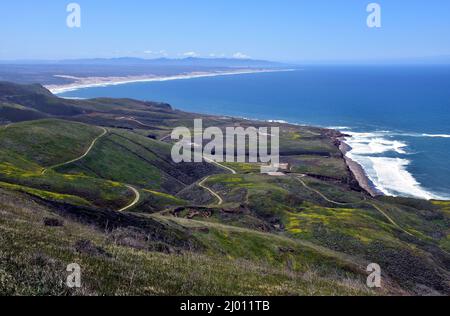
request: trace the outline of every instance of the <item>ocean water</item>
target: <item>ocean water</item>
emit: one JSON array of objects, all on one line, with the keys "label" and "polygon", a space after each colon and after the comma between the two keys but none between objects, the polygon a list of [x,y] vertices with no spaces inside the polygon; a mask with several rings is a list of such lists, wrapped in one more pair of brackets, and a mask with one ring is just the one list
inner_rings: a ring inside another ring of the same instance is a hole
[{"label": "ocean water", "polygon": [[264,73],[182,80],[126,84],[113,86],[86,88],[60,94],[64,97],[88,98],[105,96],[110,97],[127,97],[139,99],[168,102],[176,108],[192,112],[235,116],[258,119],[287,121],[293,123],[333,127],[352,135],[347,141],[352,148],[348,156],[361,164],[369,177],[378,189],[388,195],[417,197],[429,199],[450,199],[450,66],[310,66],[290,72]]}]

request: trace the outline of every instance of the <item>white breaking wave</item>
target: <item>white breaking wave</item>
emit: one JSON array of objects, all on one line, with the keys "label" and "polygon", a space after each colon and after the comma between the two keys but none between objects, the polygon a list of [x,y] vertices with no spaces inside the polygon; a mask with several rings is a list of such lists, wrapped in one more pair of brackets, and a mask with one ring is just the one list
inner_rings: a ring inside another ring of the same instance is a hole
[{"label": "white breaking wave", "polygon": [[444,199],[422,188],[420,184],[406,168],[410,164],[410,160],[399,158],[377,157],[370,157],[350,154],[347,156],[361,165],[369,178],[374,184],[376,188],[384,194],[392,196],[406,196],[419,198],[428,200],[435,199]]},{"label": "white breaking wave", "polygon": [[422,137],[437,138],[450,138],[450,134],[437,134],[419,133],[398,133],[384,132],[386,136],[388,134],[391,136],[413,137],[418,137],[418,138]]},{"label": "white breaking wave", "polygon": [[450,138],[450,135],[446,134],[420,134],[424,137],[440,138]]},{"label": "white breaking wave", "polygon": [[396,140],[391,140],[384,138],[386,132],[362,133],[351,132],[345,131],[345,133],[349,134],[353,137],[346,139],[346,143],[352,148],[352,154],[358,154],[367,155],[380,154],[391,151],[400,154],[406,154],[405,148],[408,147],[406,143]]},{"label": "white breaking wave", "polygon": [[341,132],[357,136],[366,137],[377,137],[375,136],[382,137],[392,136],[411,137],[419,137],[440,138],[450,138],[450,134],[441,134],[419,133],[406,133],[387,131],[380,131],[368,133],[358,133],[351,131],[351,128],[347,127],[329,127],[332,129],[336,129],[341,131]]},{"label": "white breaking wave", "polygon": [[446,199],[424,189],[421,185],[407,169],[411,162],[403,158],[397,158],[374,156],[390,152],[402,155],[406,154],[407,143],[396,140],[385,139],[390,134],[386,131],[370,133],[359,133],[348,131],[341,131],[352,136],[344,141],[352,148],[347,154],[347,157],[360,164],[365,171],[368,177],[379,191],[387,195],[394,196],[402,196],[413,197],[430,200],[433,199]]},{"label": "white breaking wave", "polygon": [[269,123],[273,123],[284,124],[289,124],[287,121],[283,120],[265,120]]},{"label": "white breaking wave", "polygon": [[349,130],[352,128],[345,126],[330,126],[326,128],[329,128],[327,129],[340,130]]}]

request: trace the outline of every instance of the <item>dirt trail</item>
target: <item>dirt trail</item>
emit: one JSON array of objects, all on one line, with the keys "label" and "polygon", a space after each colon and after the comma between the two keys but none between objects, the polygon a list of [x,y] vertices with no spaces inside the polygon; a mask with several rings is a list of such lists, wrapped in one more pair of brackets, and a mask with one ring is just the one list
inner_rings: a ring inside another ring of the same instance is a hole
[{"label": "dirt trail", "polygon": [[159,141],[163,141],[172,136],[171,135],[170,133],[169,135],[167,135],[163,137],[160,139],[159,140]]},{"label": "dirt trail", "polygon": [[333,204],[343,206],[351,204],[352,203],[344,203],[335,201],[330,199],[321,193],[321,192],[310,187],[302,180],[300,179],[306,177],[306,175],[302,175],[299,177],[295,177],[305,188],[317,194],[323,198],[325,200]]},{"label": "dirt trail", "polygon": [[126,120],[134,122],[144,127],[148,128],[153,129],[153,127],[138,120],[134,118],[126,117],[120,117],[122,118],[118,118],[118,120]]},{"label": "dirt trail", "polygon": [[392,219],[378,206],[372,203],[367,202],[368,205],[370,205],[381,213],[384,217],[388,219],[389,222],[405,233],[409,235],[414,237],[414,235],[404,229],[400,226]]},{"label": "dirt trail", "polygon": [[205,161],[207,161],[207,162],[215,165],[221,168],[229,171],[233,174],[237,174],[237,172],[233,169],[225,166],[215,161],[214,160],[207,157],[204,157]]},{"label": "dirt trail", "polygon": [[[42,171],[42,175],[43,175],[49,170],[56,168],[76,162],[86,157],[91,151],[94,147],[98,140],[103,137],[108,133],[107,129],[100,127],[103,131],[101,135],[100,135],[94,139],[89,147],[83,155],[79,157],[69,161],[59,164],[46,168]],[[133,207],[139,202],[140,198],[140,194],[138,190],[132,186],[130,185],[126,185],[126,187],[132,191],[135,195],[135,198],[130,204],[123,208],[117,211],[121,212],[125,211]]]},{"label": "dirt trail", "polygon": [[217,193],[205,185],[203,184],[211,177],[209,176],[205,178],[200,182],[199,181],[198,186],[206,190],[212,194],[213,196],[217,198],[218,202],[218,206],[222,205],[224,201],[223,200],[218,193]]},{"label": "dirt trail", "polygon": [[101,127],[100,127],[103,131],[101,135],[100,135],[94,139],[89,147],[85,153],[81,156],[72,160],[59,164],[49,167],[44,169],[41,174],[43,175],[49,170],[53,169],[66,165],[76,162],[84,158],[88,155],[95,145],[98,140],[107,134],[108,131],[105,128]]},{"label": "dirt trail", "polygon": [[[218,206],[222,205],[224,201],[220,195],[208,187],[204,185],[204,181],[205,182],[211,177],[209,176],[205,178],[200,182],[199,181],[198,186],[206,190],[212,194],[213,196],[217,198],[218,202]],[[225,166],[217,162],[212,159],[205,157],[204,156],[205,161],[206,161],[228,171],[229,171],[233,174],[237,174],[237,172],[231,168]]]},{"label": "dirt trail", "polygon": [[135,198],[130,204],[119,210],[117,211],[122,212],[123,212],[133,207],[139,202],[140,198],[140,194],[138,190],[132,186],[130,185],[126,185],[127,188],[131,190],[135,194]]},{"label": "dirt trail", "polygon": [[[344,203],[335,201],[330,199],[317,190],[314,189],[308,186],[301,178],[303,178],[307,176],[302,174],[298,177],[295,177],[305,188],[319,195],[320,196],[325,200],[330,203],[341,206],[348,206],[356,203]],[[384,211],[378,206],[376,204],[368,202],[363,202],[366,204],[372,207],[382,214],[389,222],[403,232],[411,236],[415,236],[414,235],[404,229],[398,224]]]}]

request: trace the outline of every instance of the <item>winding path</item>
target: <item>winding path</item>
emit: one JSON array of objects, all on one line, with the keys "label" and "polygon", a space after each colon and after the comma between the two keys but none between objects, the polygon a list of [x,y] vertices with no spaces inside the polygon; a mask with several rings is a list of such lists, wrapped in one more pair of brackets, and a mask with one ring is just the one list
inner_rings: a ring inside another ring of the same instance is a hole
[{"label": "winding path", "polygon": [[405,233],[409,235],[414,237],[414,235],[404,229],[400,226],[392,219],[379,207],[375,204],[366,202],[366,204],[370,205],[381,213],[384,217],[388,219],[389,222]]},{"label": "winding path", "polygon": [[41,174],[43,175],[49,170],[53,169],[66,165],[76,162],[84,158],[88,155],[95,145],[98,140],[107,134],[108,131],[105,128],[101,127],[100,127],[103,131],[101,135],[100,135],[94,139],[89,147],[85,153],[81,156],[72,160],[59,164],[49,167],[44,169]]},{"label": "winding path", "polygon": [[119,210],[117,211],[119,212],[123,212],[133,207],[139,202],[140,198],[140,194],[138,190],[132,186],[130,185],[126,185],[126,187],[132,191],[135,195],[135,198],[130,204]]},{"label": "winding path", "polygon": [[[295,177],[305,188],[319,195],[320,196],[325,200],[330,203],[341,206],[346,206],[354,204],[355,203],[344,203],[335,201],[330,199],[324,195],[319,191],[312,188],[305,183],[301,178],[303,178],[307,176],[303,174],[298,177]],[[382,214],[390,223],[403,232],[410,236],[414,236],[414,235],[404,229],[398,224],[384,211],[378,206],[376,204],[368,202],[363,202],[366,204],[372,207]]]},{"label": "winding path", "polygon": [[203,184],[211,177],[209,176],[205,178],[200,182],[199,181],[198,186],[206,190],[212,194],[216,199],[217,197],[218,202],[218,206],[222,205],[224,201],[223,200],[219,194],[215,192],[211,189],[205,185]]},{"label": "winding path", "polygon": [[[223,200],[221,196],[210,188],[208,187],[204,184],[211,176],[208,176],[198,183],[198,186],[206,190],[212,194],[218,201],[218,206],[222,205],[224,201]],[[207,161],[209,163],[216,165],[221,168],[231,172],[233,174],[237,174],[237,172],[231,168],[225,166],[217,162],[210,158],[204,157],[205,161]]]},{"label": "winding path", "polygon": [[146,124],[134,118],[128,117],[119,117],[121,118],[117,118],[117,120],[126,120],[131,121],[137,123],[142,126],[150,128],[152,128],[152,126]]},{"label": "winding path", "polygon": [[215,165],[221,168],[229,171],[233,174],[237,174],[237,172],[233,169],[225,166],[217,162],[210,158],[206,157],[204,157],[205,161],[207,161],[207,162]]},{"label": "winding path", "polygon": [[159,141],[163,141],[168,138],[172,136],[171,135],[172,134],[167,135],[163,137],[160,139],[159,140]]},{"label": "winding path", "polygon": [[306,177],[306,175],[300,175],[300,177],[295,177],[305,188],[317,194],[323,198],[325,200],[333,204],[343,206],[353,204],[351,203],[344,203],[335,201],[330,199],[324,195],[319,191],[310,187],[302,180],[300,179]]},{"label": "winding path", "polygon": [[[100,127],[103,131],[102,134],[95,138],[92,142],[89,147],[84,154],[79,157],[66,162],[49,167],[44,169],[41,174],[43,175],[49,170],[56,168],[73,163],[74,163],[86,157],[91,151],[94,147],[98,140],[103,137],[109,132],[106,128]],[[133,207],[139,202],[140,198],[140,194],[138,190],[132,186],[130,185],[125,185],[126,187],[134,193],[135,197],[133,201],[128,205],[117,211],[122,212],[123,212]]]}]

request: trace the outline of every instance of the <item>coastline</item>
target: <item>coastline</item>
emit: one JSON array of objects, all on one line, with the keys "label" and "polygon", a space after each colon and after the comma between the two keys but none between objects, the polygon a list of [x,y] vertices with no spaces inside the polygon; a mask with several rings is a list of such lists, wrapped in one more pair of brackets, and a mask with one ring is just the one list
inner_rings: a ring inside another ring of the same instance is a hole
[{"label": "coastline", "polygon": [[[342,158],[349,169],[353,177],[357,182],[362,189],[368,193],[372,197],[383,196],[386,195],[375,187],[374,183],[370,179],[367,174],[363,166],[358,163],[347,156],[347,153],[351,151],[352,148],[345,142],[345,138],[351,135],[345,135],[340,131],[336,128],[329,128],[321,126],[316,126],[320,128],[329,129],[341,134],[342,136],[336,138],[332,137],[338,142],[338,148],[342,154]],[[313,125],[293,123],[283,120],[271,120],[259,119],[244,117],[239,117],[229,116],[232,118],[238,118],[246,120],[255,121],[261,121],[271,123],[275,123],[291,125],[300,126],[311,126]]]},{"label": "coastline", "polygon": [[339,138],[339,149],[342,153],[346,164],[361,188],[362,188],[373,197],[379,196],[384,194],[378,190],[376,188],[372,181],[368,177],[363,167],[358,163],[348,157],[347,154],[352,148],[345,142],[345,137],[341,137],[343,138]]},{"label": "coastline", "polygon": [[399,196],[429,200],[447,200],[447,197],[423,187],[412,172],[407,168],[411,162],[406,148],[409,144],[405,141],[389,138],[392,133],[386,132],[350,132],[347,127],[345,131],[339,130],[343,134],[339,139],[340,148],[348,167],[361,187],[373,196]]},{"label": "coastline", "polygon": [[79,90],[80,89],[96,87],[102,87],[143,82],[154,82],[189,79],[210,77],[225,76],[249,74],[296,71],[293,69],[237,69],[235,70],[204,72],[198,72],[184,73],[176,75],[166,76],[147,75],[137,76],[104,77],[79,77],[62,75],[58,75],[54,77],[73,80],[74,82],[66,84],[56,85],[49,85],[43,86],[52,93],[56,95],[67,92]]},{"label": "coastline", "polygon": [[[413,175],[402,165],[398,161],[394,161],[386,168],[386,161],[377,161],[377,167],[381,168],[385,175],[391,176],[393,169],[395,178],[400,183],[401,187],[395,183],[396,187],[390,181],[387,186],[377,178],[373,177],[373,170],[357,157],[354,158],[352,148],[354,144],[353,138],[347,138],[351,136],[346,134],[346,130],[351,128],[341,126],[331,127],[316,125],[318,127],[330,129],[340,132],[342,136],[336,138],[339,142],[339,148],[345,163],[352,175],[353,181],[359,185],[362,189],[372,196],[381,196],[386,195],[414,197],[428,199],[445,199],[430,191],[425,191],[415,179]],[[194,72],[168,76],[145,75],[141,76],[109,77],[89,77],[81,78],[66,76],[58,76],[74,80],[72,83],[68,84],[49,86],[46,87],[56,94],[85,88],[111,86],[139,82],[158,82],[176,80],[245,74],[250,74],[294,71],[294,69],[236,69],[238,68],[225,71],[201,72]],[[402,150],[404,146],[395,141],[382,139],[382,144],[376,143],[377,146],[382,146],[383,151],[390,151],[394,150],[400,154],[406,154]],[[298,125],[314,126],[309,123],[298,124],[282,120],[257,119],[244,116],[226,115],[229,117],[236,117],[249,120],[264,121],[271,123],[278,123]],[[416,134],[422,137],[440,137],[447,138],[448,134]],[[358,141],[360,137],[356,137],[356,148],[360,147]],[[395,160],[387,155],[385,160]],[[372,134],[360,132],[361,135]],[[207,113],[211,115],[218,115],[213,113]],[[370,145],[372,140],[368,139]]]},{"label": "coastline", "polygon": [[[153,75],[135,76],[113,77],[86,77],[82,78],[78,77],[60,75],[57,77],[74,80],[73,83],[58,85],[50,85],[44,87],[55,95],[67,92],[74,91],[85,88],[111,86],[131,83],[146,82],[152,82],[189,79],[221,76],[225,76],[245,74],[264,73],[277,72],[294,71],[294,69],[240,69],[232,71],[200,72],[195,72],[171,76],[157,76]],[[362,188],[373,197],[383,194],[376,189],[374,185],[367,175],[363,167],[358,163],[347,157],[346,153],[351,149],[345,142],[345,138],[341,138],[339,148],[343,155],[343,158],[349,169],[360,186]],[[290,124],[288,121],[266,120],[268,122]]]}]

